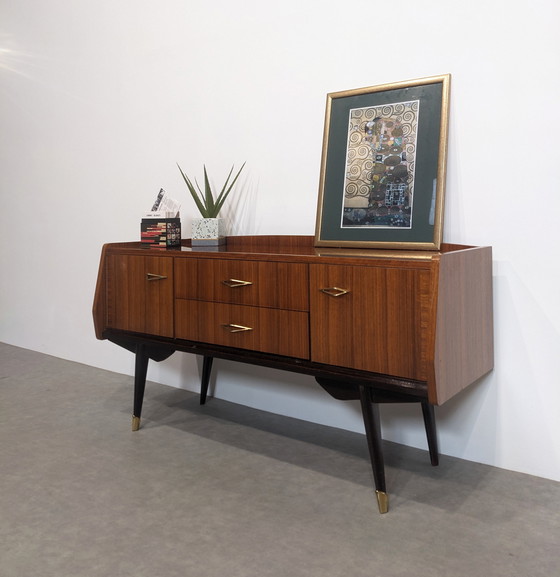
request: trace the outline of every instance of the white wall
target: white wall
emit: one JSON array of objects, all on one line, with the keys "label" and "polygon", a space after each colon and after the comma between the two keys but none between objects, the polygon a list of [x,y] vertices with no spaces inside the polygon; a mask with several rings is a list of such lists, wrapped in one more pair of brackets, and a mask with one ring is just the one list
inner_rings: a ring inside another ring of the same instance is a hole
[{"label": "white wall", "polygon": [[[441,450],[445,454],[560,480],[560,377],[560,311],[558,294],[560,230],[559,143],[559,12],[557,0],[446,2],[442,0],[361,1],[287,0],[276,4],[255,0],[95,0],[4,0],[0,5],[0,138],[1,244],[0,341],[131,375],[133,356],[108,342],[95,341],[90,313],[100,251],[104,242],[138,239],[140,213],[149,207],[160,186],[183,201],[184,226],[194,211],[174,163],[191,173],[200,173],[203,161],[219,181],[233,163],[248,162],[233,230],[245,234],[314,234],[325,99],[328,92],[446,73],[453,74],[444,240],[452,242],[494,246],[496,368],[493,373],[437,410]],[[331,400],[310,378],[218,361],[215,394],[223,398],[348,429],[363,430],[357,406]],[[424,437],[417,407],[384,407],[384,435],[389,439],[423,448]],[[194,357],[178,354],[150,370],[150,379],[196,389],[199,368]]]}]

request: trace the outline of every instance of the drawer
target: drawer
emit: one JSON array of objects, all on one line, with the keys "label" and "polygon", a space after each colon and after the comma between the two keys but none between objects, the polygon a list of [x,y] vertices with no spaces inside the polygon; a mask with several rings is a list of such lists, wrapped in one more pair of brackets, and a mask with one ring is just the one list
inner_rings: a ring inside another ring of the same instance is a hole
[{"label": "drawer", "polygon": [[309,359],[308,313],[304,312],[248,306],[179,299],[176,303],[176,338],[244,349],[305,359]]},{"label": "drawer", "polygon": [[199,300],[285,309],[299,311],[309,311],[308,273],[308,264],[298,263],[210,259],[185,258],[175,260],[175,297],[181,299]]}]

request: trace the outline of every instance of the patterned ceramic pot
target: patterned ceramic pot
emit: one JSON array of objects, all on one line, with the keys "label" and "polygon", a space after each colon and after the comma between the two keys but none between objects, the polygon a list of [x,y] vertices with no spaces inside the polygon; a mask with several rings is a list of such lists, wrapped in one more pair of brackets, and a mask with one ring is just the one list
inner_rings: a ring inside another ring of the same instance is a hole
[{"label": "patterned ceramic pot", "polygon": [[192,246],[213,246],[223,244],[226,242],[225,220],[221,218],[198,218],[192,220]]}]

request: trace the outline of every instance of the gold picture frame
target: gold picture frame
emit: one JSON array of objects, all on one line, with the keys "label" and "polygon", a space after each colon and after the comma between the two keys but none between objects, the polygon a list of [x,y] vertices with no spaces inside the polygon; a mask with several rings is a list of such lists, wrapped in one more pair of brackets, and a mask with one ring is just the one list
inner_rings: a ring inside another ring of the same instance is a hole
[{"label": "gold picture frame", "polygon": [[439,250],[442,239],[449,113],[450,74],[431,77],[327,94],[315,239],[315,246],[421,250]]}]

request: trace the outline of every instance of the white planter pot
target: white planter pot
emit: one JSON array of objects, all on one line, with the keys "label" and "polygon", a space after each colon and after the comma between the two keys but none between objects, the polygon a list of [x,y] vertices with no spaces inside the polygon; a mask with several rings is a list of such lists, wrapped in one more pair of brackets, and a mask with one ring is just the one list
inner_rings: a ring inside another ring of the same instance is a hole
[{"label": "white planter pot", "polygon": [[192,233],[191,237],[193,246],[214,246],[226,243],[225,219],[219,218],[198,218],[192,220]]}]

